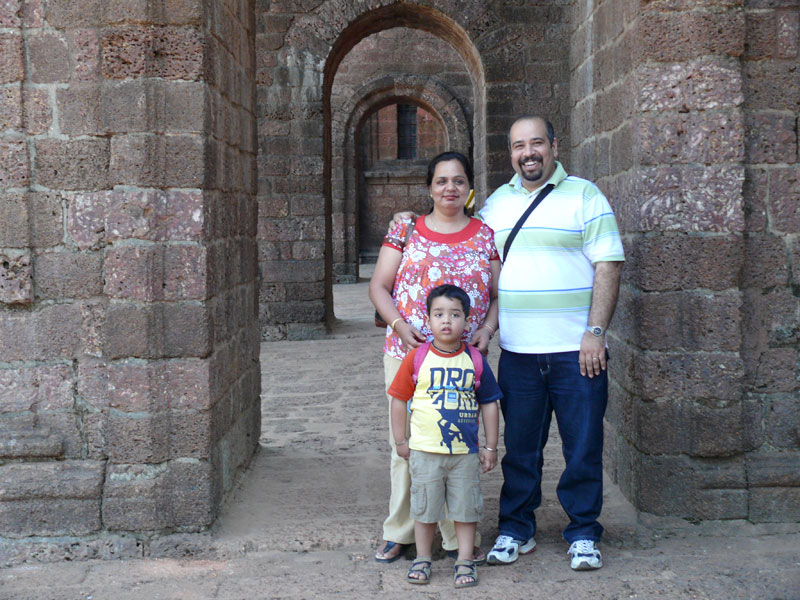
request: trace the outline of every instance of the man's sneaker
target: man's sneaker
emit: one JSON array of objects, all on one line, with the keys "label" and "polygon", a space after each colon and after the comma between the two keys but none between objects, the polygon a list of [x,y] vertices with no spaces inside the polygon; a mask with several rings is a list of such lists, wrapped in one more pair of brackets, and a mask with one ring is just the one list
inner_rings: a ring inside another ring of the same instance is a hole
[{"label": "man's sneaker", "polygon": [[491,565],[497,565],[510,564],[516,561],[520,554],[527,554],[535,550],[536,543],[533,537],[526,541],[517,540],[509,536],[499,534],[493,547],[487,555],[487,562]]},{"label": "man's sneaker", "polygon": [[571,556],[571,568],[574,570],[588,570],[597,569],[603,566],[602,557],[600,552],[597,548],[595,542],[591,540],[576,540],[571,545],[567,553]]}]

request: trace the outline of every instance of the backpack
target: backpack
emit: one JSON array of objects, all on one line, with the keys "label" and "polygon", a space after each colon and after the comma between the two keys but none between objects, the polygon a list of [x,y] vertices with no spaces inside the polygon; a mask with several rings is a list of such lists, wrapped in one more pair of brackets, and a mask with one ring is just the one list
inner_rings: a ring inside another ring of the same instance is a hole
[{"label": "backpack", "polygon": [[[474,388],[476,391],[479,387],[483,369],[483,358],[479,351],[476,347],[469,344],[465,344],[466,348],[464,352],[468,352],[473,363],[474,369]],[[413,361],[413,373],[412,378],[415,385],[417,382],[418,374],[422,364],[431,346],[431,342],[426,342],[417,348]]]}]

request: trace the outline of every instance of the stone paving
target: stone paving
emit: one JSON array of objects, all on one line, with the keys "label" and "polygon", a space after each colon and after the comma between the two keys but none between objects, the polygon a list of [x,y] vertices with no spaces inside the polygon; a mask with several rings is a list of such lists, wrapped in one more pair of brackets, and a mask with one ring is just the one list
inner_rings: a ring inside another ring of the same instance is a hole
[{"label": "stone paving", "polygon": [[[603,546],[605,566],[597,572],[571,572],[560,534],[566,521],[554,494],[561,463],[557,431],[552,431],[545,464],[544,505],[536,514],[540,524],[537,551],[508,567],[480,567],[480,586],[458,591],[452,587],[452,561],[440,553],[435,556],[431,585],[410,587],[404,580],[407,559],[383,566],[372,559],[388,500],[388,451],[385,401],[382,392],[381,331],[374,327],[365,284],[335,286],[337,325],[325,340],[269,343],[262,345],[263,419],[261,449],[233,494],[213,531],[184,538],[170,558],[21,564],[0,570],[0,600],[250,599],[399,598],[573,598],[800,599],[800,524],[755,525],[742,521],[693,524],[681,520],[638,514],[608,479],[602,521],[607,531]],[[479,527],[487,548],[496,534],[497,499],[502,479],[499,468],[482,478],[487,516]],[[490,357],[495,362],[499,352],[494,346]]]}]

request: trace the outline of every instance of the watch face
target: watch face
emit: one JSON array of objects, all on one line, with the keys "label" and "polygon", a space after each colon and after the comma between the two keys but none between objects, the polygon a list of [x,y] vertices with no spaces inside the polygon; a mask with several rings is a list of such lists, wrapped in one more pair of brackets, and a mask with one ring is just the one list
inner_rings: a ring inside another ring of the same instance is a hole
[{"label": "watch face", "polygon": [[597,326],[590,328],[590,332],[594,335],[599,337],[603,332],[602,328],[601,328]]}]

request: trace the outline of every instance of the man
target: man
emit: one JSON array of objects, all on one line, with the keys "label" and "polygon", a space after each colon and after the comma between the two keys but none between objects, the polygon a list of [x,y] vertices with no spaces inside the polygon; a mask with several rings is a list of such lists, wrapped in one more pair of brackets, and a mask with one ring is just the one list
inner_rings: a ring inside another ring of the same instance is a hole
[{"label": "man", "polygon": [[551,183],[554,187],[525,221],[505,256],[499,281],[500,335],[499,383],[504,396],[500,404],[504,415],[506,453],[502,461],[504,480],[500,498],[499,535],[488,557],[489,564],[509,564],[535,549],[535,509],[540,506],[543,453],[554,411],[561,436],[566,465],[557,488],[558,498],[570,521],[562,535],[570,545],[571,567],[576,570],[601,568],[603,559],[596,545],[604,530],[597,520],[602,508],[602,476],[603,420],[607,402],[606,329],[614,312],[624,254],[615,218],[605,197],[593,183],[568,175],[557,160],[558,146],[551,123],[539,116],[524,116],[512,123],[508,138],[514,177],[491,195],[479,216],[495,231],[495,241],[501,257],[511,230],[538,193]]}]

